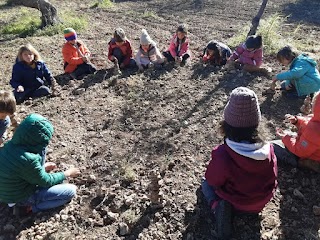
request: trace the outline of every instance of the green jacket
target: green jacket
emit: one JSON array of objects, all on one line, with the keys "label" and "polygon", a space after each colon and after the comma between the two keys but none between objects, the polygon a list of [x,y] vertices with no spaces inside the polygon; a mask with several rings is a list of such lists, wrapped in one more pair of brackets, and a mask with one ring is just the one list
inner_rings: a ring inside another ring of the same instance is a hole
[{"label": "green jacket", "polygon": [[53,133],[53,126],[47,119],[37,114],[31,114],[25,118],[16,130],[11,140],[6,143],[0,150],[0,201],[7,203],[15,203],[28,198],[36,191],[37,186],[42,187],[49,187],[60,183],[65,179],[64,172],[52,173],[46,173],[41,163],[42,159],[40,152],[48,145]]}]

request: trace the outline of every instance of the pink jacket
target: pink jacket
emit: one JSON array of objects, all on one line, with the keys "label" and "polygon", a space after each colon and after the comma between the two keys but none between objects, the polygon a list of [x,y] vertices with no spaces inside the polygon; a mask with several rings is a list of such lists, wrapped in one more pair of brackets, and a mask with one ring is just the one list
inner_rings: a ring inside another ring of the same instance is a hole
[{"label": "pink jacket", "polygon": [[241,45],[237,47],[233,54],[230,58],[230,60],[234,60],[233,61],[238,59],[240,63],[245,64],[258,66],[258,67],[262,65],[263,61],[263,50],[262,48],[256,49],[252,51],[248,51],[245,45],[246,44],[241,44]]},{"label": "pink jacket", "polygon": [[169,48],[168,50],[172,56],[172,57],[181,56],[186,55],[184,54],[189,54],[191,56],[189,49],[189,40],[186,36],[182,43],[180,47],[180,51],[179,52],[179,47],[177,35],[175,34],[172,39],[171,39]]}]

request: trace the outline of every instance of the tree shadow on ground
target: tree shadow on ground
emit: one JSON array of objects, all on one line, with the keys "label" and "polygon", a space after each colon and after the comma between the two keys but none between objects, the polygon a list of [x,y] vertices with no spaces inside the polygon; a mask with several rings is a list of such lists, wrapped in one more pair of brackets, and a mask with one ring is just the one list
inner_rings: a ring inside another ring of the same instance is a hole
[{"label": "tree shadow on ground", "polygon": [[299,22],[313,24],[320,26],[320,2],[317,0],[300,0],[294,3],[290,3],[283,5],[284,8],[283,13],[287,16],[289,16],[288,20],[294,22]]},{"label": "tree shadow on ground", "polygon": [[[309,170],[298,169],[288,166],[281,165],[279,169],[278,178],[279,188],[281,195],[279,214],[280,224],[279,228],[281,232],[282,239],[290,239],[294,240],[307,239],[319,239],[318,233],[319,227],[319,217],[314,215],[312,210],[314,206],[318,206],[319,202],[318,200],[320,196],[318,189],[320,182],[320,178],[318,174]],[[297,194],[298,191],[303,195]]]},{"label": "tree shadow on ground", "polygon": [[[196,191],[197,201],[194,207],[193,211],[186,211],[185,216],[185,224],[187,227],[183,234],[182,240],[195,239],[200,240],[213,239],[217,239],[217,234],[215,228],[215,221],[214,216],[203,195],[200,186]],[[238,214],[240,213],[234,215],[234,220],[233,239],[244,239],[259,240],[261,239],[260,230],[260,226],[261,224],[259,216],[256,214]]]},{"label": "tree shadow on ground", "polygon": [[[63,207],[63,206],[58,208],[47,211],[36,213],[31,213],[30,215],[22,216],[17,216],[13,214],[13,208],[9,208],[6,204],[2,203],[0,205],[0,210],[2,214],[2,216],[4,216],[0,221],[0,239],[12,240],[17,239],[21,231],[28,229],[33,226],[36,222],[44,222],[46,221],[59,212]],[[45,238],[50,236],[50,233],[48,233],[44,236],[44,240]]]}]

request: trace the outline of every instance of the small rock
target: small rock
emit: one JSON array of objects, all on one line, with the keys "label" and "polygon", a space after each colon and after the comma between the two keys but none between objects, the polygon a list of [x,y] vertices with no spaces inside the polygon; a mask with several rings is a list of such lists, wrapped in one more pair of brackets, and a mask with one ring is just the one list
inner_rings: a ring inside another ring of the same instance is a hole
[{"label": "small rock", "polygon": [[313,211],[314,215],[319,216],[320,216],[320,207],[318,206],[313,206]]},{"label": "small rock", "polygon": [[107,214],[106,214],[108,218],[112,221],[116,221],[116,220],[118,216],[118,214],[116,213],[111,212],[107,212]]},{"label": "small rock", "polygon": [[75,89],[73,92],[74,95],[79,95],[85,92],[87,90],[84,88],[77,88],[79,89]]},{"label": "small rock", "polygon": [[3,228],[4,231],[7,232],[14,232],[15,231],[15,227],[11,224],[6,224]]},{"label": "small rock", "polygon": [[301,199],[304,199],[305,198],[303,194],[297,189],[294,189],[293,194],[295,196]]},{"label": "small rock", "polygon": [[129,232],[129,228],[127,224],[123,222],[122,221],[119,225],[119,232],[121,236],[127,235]]},{"label": "small rock", "polygon": [[60,216],[62,221],[66,221],[68,219],[68,215],[64,215],[66,214]]},{"label": "small rock", "polygon": [[292,212],[296,212],[297,214],[298,211],[296,207],[292,206],[291,209]]}]

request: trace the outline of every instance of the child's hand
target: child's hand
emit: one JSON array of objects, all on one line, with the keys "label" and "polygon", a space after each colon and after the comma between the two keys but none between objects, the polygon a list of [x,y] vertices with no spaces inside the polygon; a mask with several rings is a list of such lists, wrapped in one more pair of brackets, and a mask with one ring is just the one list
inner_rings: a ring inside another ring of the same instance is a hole
[{"label": "child's hand", "polygon": [[82,59],[86,64],[88,61],[88,57],[84,56],[83,55]]},{"label": "child's hand", "polygon": [[297,117],[290,114],[286,114],[285,117],[285,119],[291,123],[292,124],[296,124],[297,122]]},{"label": "child's hand", "polygon": [[286,135],[282,129],[281,128],[277,128],[276,130],[276,134],[277,136],[282,138],[282,137],[286,136]]},{"label": "child's hand", "polygon": [[24,87],[20,85],[19,85],[16,90],[18,92],[24,92]]},{"label": "child's hand", "polygon": [[289,91],[290,90],[294,87],[290,84],[284,88]]},{"label": "child's hand", "polygon": [[46,162],[44,165],[44,167],[46,172],[49,172],[55,169],[56,168],[56,164],[52,162]]},{"label": "child's hand", "polygon": [[65,177],[76,177],[80,175],[81,174],[80,169],[76,168],[71,168],[65,171],[64,172]]},{"label": "child's hand", "polygon": [[116,58],[112,55],[110,58],[111,61],[114,61],[115,59]]},{"label": "child's hand", "polygon": [[275,75],[272,79],[272,82],[275,83],[277,82],[277,79]]},{"label": "child's hand", "polygon": [[182,61],[182,57],[176,56],[175,59],[176,62],[181,62]]}]

